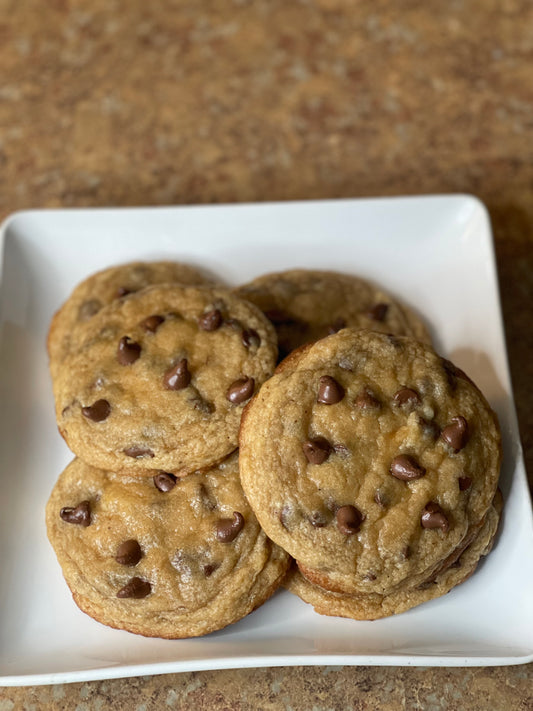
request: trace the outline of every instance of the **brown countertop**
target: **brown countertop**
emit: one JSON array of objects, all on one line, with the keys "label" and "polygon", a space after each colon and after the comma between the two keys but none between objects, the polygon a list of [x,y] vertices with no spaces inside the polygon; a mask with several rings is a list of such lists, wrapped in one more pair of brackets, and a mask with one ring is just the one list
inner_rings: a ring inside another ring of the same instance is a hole
[{"label": "brown countertop", "polygon": [[[29,207],[175,204],[456,192],[474,193],[487,203],[493,222],[508,347],[526,463],[533,483],[533,335],[532,323],[533,282],[533,5],[525,0],[451,0],[446,3],[401,2],[395,6],[383,0],[232,1],[148,3],[143,0],[92,0],[91,4],[67,0],[0,0],[0,216]],[[533,666],[467,669],[329,668],[290,668],[203,672],[46,687],[0,688],[0,710],[77,708],[84,711],[111,707],[144,710],[159,708],[259,709],[523,709],[533,709]]]}]

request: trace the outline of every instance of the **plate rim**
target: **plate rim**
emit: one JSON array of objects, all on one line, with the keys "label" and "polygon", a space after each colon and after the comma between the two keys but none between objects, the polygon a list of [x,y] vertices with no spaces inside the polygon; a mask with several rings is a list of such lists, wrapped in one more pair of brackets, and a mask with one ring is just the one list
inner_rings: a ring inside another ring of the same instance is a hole
[{"label": "plate rim", "polygon": [[[301,654],[287,655],[279,654],[254,657],[225,657],[104,666],[76,671],[2,675],[0,669],[0,686],[26,686],[129,677],[187,671],[292,666],[316,666],[333,665],[356,666],[503,666],[525,664],[533,661],[533,643],[532,648],[511,656],[495,656],[404,654]],[[83,213],[92,214],[154,212],[179,212],[183,210],[210,210],[215,211],[226,208],[253,208],[260,207],[268,209],[293,205],[299,206],[320,205],[325,206],[341,203],[417,202],[436,199],[446,202],[465,200],[481,213],[488,242],[491,274],[494,278],[498,322],[497,327],[502,340],[504,373],[510,388],[508,405],[509,429],[518,436],[519,447],[516,456],[516,465],[512,476],[518,476],[519,485],[525,485],[525,494],[529,501],[529,523],[533,528],[533,513],[518,425],[504,325],[494,239],[487,207],[478,197],[464,193],[381,196],[316,200],[276,201],[236,203],[144,206],[41,208],[20,210],[12,213],[5,218],[0,226],[0,287],[3,282],[3,266],[6,233],[18,219],[29,216],[36,217],[42,214]]]}]

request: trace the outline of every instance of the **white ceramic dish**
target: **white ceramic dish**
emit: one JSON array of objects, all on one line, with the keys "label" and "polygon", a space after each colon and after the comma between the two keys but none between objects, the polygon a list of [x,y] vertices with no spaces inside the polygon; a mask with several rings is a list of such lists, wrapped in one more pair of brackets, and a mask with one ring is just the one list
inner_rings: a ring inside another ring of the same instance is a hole
[{"label": "white ceramic dish", "polygon": [[[405,665],[498,665],[533,661],[533,532],[531,508],[518,435],[506,357],[490,228],[485,209],[476,199],[466,196],[429,197],[178,208],[32,211],[15,214],[3,224],[0,305],[0,511],[0,685],[38,684],[218,668],[318,664]],[[81,613],[73,603],[45,534],[44,506],[56,477],[72,457],[56,431],[45,349],[46,332],[52,314],[78,281],[96,269],[132,259],[180,259],[207,268],[231,285],[243,282],[261,273],[295,267],[338,269],[371,278],[422,312],[433,328],[437,347],[475,379],[499,415],[504,437],[503,489],[506,502],[502,528],[494,550],[472,578],[446,596],[393,618],[368,623],[323,617],[284,590],[243,621],[204,638],[179,641],[147,639],[107,628]]]}]

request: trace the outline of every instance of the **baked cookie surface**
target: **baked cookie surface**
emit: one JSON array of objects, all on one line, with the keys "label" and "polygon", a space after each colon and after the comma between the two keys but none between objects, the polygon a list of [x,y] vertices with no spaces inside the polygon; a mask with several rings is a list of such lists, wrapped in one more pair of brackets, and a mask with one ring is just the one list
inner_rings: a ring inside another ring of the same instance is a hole
[{"label": "baked cookie surface", "polygon": [[352,595],[328,591],[310,582],[294,567],[284,579],[284,586],[303,600],[312,605],[319,614],[344,617],[359,620],[373,620],[392,615],[402,613],[413,607],[446,594],[453,588],[465,581],[474,573],[481,559],[490,552],[497,532],[502,502],[498,500],[490,508],[477,535],[464,551],[431,579],[424,583],[414,587],[405,586],[388,595],[373,593]]},{"label": "baked cookie surface", "polygon": [[265,532],[297,560],[301,572],[311,581],[331,591],[350,594],[373,593],[387,596],[408,584],[411,588],[432,579],[443,566],[469,544],[484,520],[496,492],[501,460],[501,441],[496,418],[482,394],[464,374],[425,345],[410,338],[346,329],[292,353],[244,411],[240,439],[240,470],[244,490]]},{"label": "baked cookie surface", "polygon": [[89,463],[110,470],[129,470],[161,469],[182,475],[213,465],[237,448],[240,419],[243,407],[255,390],[273,371],[277,353],[275,331],[257,307],[234,296],[228,290],[208,287],[182,287],[169,284],[149,287],[105,307],[87,324],[77,349],[66,357],[53,382],[58,427],[73,452]]},{"label": "baked cookie surface", "polygon": [[188,265],[169,261],[159,262],[133,262],[110,267],[93,274],[76,286],[70,296],[53,317],[49,331],[47,344],[51,371],[53,376],[66,355],[75,348],[80,334],[88,322],[105,306],[116,300],[154,284],[167,283],[179,283],[187,285],[209,284],[213,281],[196,269]]},{"label": "baked cookie surface", "polygon": [[236,453],[223,463],[203,474],[198,473],[181,480],[162,472],[154,473],[154,477],[130,478],[94,468],[76,458],[63,472],[52,491],[46,510],[47,532],[77,606],[95,619],[109,626],[148,636],[178,638],[198,636],[221,628],[242,618],[265,601],[276,589],[288,566],[289,557],[263,533],[243,494],[238,475],[238,457]]},{"label": "baked cookie surface", "polygon": [[318,340],[345,327],[362,328],[400,335],[407,335],[431,344],[429,333],[421,318],[410,309],[370,283],[355,276],[332,272],[299,269],[264,275],[236,289],[235,293],[257,305],[274,324],[278,335],[280,354],[284,356],[301,345]]}]

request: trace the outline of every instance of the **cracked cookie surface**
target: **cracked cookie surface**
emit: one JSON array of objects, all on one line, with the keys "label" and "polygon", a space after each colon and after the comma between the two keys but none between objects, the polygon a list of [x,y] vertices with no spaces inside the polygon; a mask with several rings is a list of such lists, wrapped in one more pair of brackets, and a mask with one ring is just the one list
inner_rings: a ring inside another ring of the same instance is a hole
[{"label": "cracked cookie surface", "polygon": [[240,437],[240,463],[243,488],[266,533],[297,560],[301,572],[311,581],[334,592],[351,594],[372,593],[388,596],[403,587],[424,584],[471,542],[489,509],[496,492],[501,460],[501,442],[496,418],[482,394],[464,374],[425,345],[410,338],[346,329],[292,353],[244,411]]},{"label": "cracked cookie surface", "polygon": [[284,580],[284,586],[291,592],[313,606],[316,612],[324,615],[345,617],[360,620],[373,620],[404,612],[413,607],[446,594],[453,588],[467,580],[475,571],[481,559],[490,552],[498,529],[501,506],[501,499],[497,495],[496,500],[487,513],[479,532],[473,540],[458,557],[426,583],[413,587],[405,586],[388,595],[374,593],[348,594],[331,592],[312,583],[303,576],[295,566]]},{"label": "cracked cookie surface", "polygon": [[277,331],[280,351],[282,357],[303,344],[315,341],[345,327],[362,328],[400,335],[407,335],[428,343],[432,342],[428,330],[422,319],[415,312],[372,284],[356,276],[334,272],[297,269],[288,271],[263,275],[236,289],[235,293],[257,305],[272,321]]},{"label": "cracked cookie surface", "polygon": [[161,469],[183,475],[215,464],[237,448],[240,419],[243,407],[259,386],[273,371],[277,352],[275,332],[270,323],[256,307],[221,288],[167,285],[149,287],[105,307],[87,324],[76,350],[66,357],[53,382],[59,430],[74,453],[93,465],[112,470],[143,471],[147,469]]},{"label": "cracked cookie surface", "polygon": [[162,472],[139,479],[97,469],[75,458],[60,476],[50,496],[46,510],[47,532],[75,601],[83,611],[104,624],[147,636],[178,638],[202,635],[221,628],[242,618],[265,601],[277,588],[289,562],[287,554],[269,540],[261,529],[243,494],[238,475],[238,457],[237,452],[215,468],[180,480]]},{"label": "cracked cookie surface", "polygon": [[133,262],[110,267],[93,274],[77,285],[66,301],[54,315],[50,326],[47,343],[52,377],[55,377],[57,370],[68,353],[74,349],[86,325],[104,306],[153,284],[170,283],[179,283],[187,285],[209,284],[213,281],[196,268],[182,263],[167,261],[159,262]]}]

